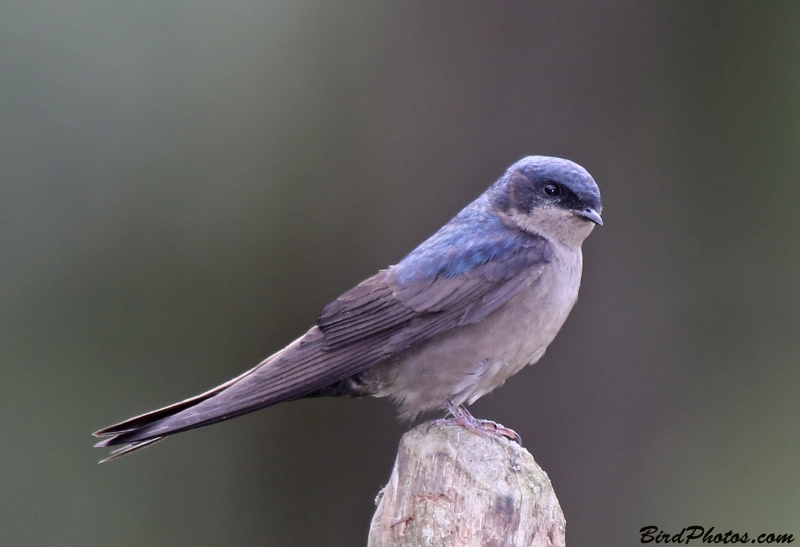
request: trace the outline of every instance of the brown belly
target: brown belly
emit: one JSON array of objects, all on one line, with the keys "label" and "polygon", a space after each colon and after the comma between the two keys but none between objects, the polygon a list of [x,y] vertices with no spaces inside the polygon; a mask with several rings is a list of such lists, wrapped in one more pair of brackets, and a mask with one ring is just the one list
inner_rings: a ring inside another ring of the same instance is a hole
[{"label": "brown belly", "polygon": [[414,347],[362,373],[361,378],[370,393],[376,396],[391,396],[400,406],[401,416],[412,418],[418,413],[443,407],[448,400],[456,404],[471,403],[500,385],[526,365],[539,360],[562,326],[576,299],[580,281],[581,263],[579,255],[575,261],[557,261],[526,289],[501,309],[479,323],[460,327]]}]

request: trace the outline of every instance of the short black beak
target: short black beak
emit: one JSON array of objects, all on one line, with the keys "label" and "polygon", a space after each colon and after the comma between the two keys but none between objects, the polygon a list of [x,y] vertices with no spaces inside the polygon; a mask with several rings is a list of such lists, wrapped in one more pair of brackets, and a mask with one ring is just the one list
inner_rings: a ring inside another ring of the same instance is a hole
[{"label": "short black beak", "polygon": [[577,215],[582,217],[598,225],[602,226],[603,222],[601,217],[599,213],[591,207],[588,207],[583,209],[575,212]]}]

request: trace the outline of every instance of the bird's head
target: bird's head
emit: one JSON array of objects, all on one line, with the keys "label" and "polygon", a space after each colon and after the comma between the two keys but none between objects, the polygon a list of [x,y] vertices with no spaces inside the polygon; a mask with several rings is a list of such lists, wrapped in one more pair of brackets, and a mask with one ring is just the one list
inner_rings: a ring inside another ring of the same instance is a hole
[{"label": "bird's head", "polygon": [[538,234],[546,238],[568,246],[579,246],[596,225],[602,225],[601,213],[602,209],[599,189],[590,174],[581,166],[568,160],[543,156],[529,156],[512,165],[491,190],[493,206],[522,230]]}]

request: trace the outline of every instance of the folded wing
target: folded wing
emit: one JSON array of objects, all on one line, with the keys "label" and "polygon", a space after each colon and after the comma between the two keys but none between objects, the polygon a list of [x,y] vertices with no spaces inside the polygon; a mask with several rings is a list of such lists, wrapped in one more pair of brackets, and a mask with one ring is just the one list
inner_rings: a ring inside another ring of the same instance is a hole
[{"label": "folded wing", "polygon": [[[112,459],[151,444],[169,435],[222,421],[285,401],[298,398],[350,377],[410,347],[451,329],[479,321],[503,305],[536,279],[551,256],[546,240],[518,232],[512,245],[506,239],[501,247],[492,239],[473,241],[464,253],[438,256],[438,264],[407,264],[408,259],[421,259],[412,253],[405,261],[366,280],[341,296],[322,310],[316,326],[296,341],[249,371],[205,393],[175,404],[122,422],[96,432],[94,436],[106,438],[95,446],[124,446],[112,453]],[[414,276],[404,275],[412,269],[424,275]]]}]

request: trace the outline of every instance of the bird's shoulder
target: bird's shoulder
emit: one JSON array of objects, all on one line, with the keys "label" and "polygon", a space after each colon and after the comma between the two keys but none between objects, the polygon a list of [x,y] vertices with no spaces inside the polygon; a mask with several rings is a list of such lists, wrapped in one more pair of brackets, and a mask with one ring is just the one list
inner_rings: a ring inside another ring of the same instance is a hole
[{"label": "bird's shoulder", "polygon": [[[537,263],[548,262],[552,259],[553,247],[548,240],[540,236],[524,231],[479,200],[461,212],[391,269],[399,286],[432,279],[451,279],[476,273],[500,279],[514,275],[521,269]],[[495,264],[495,268],[480,268],[488,264]]]},{"label": "bird's shoulder", "polygon": [[499,217],[481,208],[473,207],[464,210],[396,265],[382,271],[343,294],[323,309],[316,323],[324,334],[328,347],[337,347],[392,330],[396,331],[388,347],[393,351],[457,326],[479,321],[500,307],[531,282],[552,259],[553,249],[547,240],[508,225]]}]

